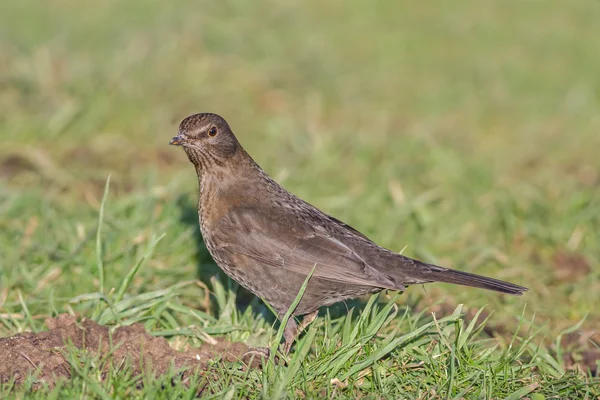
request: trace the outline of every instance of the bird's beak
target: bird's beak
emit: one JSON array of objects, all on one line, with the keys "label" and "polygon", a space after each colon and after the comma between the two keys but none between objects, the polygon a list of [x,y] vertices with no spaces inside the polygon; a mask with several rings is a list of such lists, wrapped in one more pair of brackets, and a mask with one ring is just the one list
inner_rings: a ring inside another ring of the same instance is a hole
[{"label": "bird's beak", "polygon": [[173,145],[180,146],[184,142],[185,138],[182,134],[177,134],[179,135],[175,136],[170,140],[169,145]]}]

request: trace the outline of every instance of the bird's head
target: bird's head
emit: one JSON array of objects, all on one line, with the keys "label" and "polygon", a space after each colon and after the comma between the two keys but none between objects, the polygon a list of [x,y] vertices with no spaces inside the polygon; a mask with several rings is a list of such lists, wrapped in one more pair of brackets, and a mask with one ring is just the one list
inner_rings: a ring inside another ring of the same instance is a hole
[{"label": "bird's head", "polygon": [[179,131],[177,135],[170,140],[169,145],[182,146],[191,162],[196,166],[204,168],[208,167],[212,164],[222,164],[231,156],[235,153],[239,146],[239,144],[228,124],[223,118],[216,114],[208,113],[202,113],[189,116],[182,121],[179,126]]}]

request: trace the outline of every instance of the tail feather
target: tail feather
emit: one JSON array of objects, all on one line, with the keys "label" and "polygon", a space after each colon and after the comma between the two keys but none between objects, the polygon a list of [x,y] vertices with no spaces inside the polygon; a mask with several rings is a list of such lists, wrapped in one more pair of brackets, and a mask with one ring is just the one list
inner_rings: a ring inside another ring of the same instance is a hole
[{"label": "tail feather", "polygon": [[435,282],[439,282],[456,284],[495,291],[513,295],[521,295],[530,289],[518,285],[503,281],[474,274],[450,269],[446,269],[431,265],[427,265],[433,269],[427,274],[427,278]]}]

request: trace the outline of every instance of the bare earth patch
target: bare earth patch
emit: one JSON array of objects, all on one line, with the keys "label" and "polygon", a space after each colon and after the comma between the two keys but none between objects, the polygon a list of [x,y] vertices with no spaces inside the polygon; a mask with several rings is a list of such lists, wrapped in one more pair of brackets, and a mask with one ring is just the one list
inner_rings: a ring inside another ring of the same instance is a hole
[{"label": "bare earth patch", "polygon": [[79,322],[71,315],[63,314],[45,321],[49,331],[37,333],[24,333],[0,339],[0,385],[13,381],[20,386],[29,375],[34,375],[39,383],[44,382],[52,388],[58,379],[71,377],[72,369],[65,352],[68,345],[84,351],[91,356],[104,356],[108,354],[113,367],[118,367],[127,362],[133,369],[133,375],[139,375],[151,369],[156,377],[174,369],[183,370],[182,381],[192,374],[207,372],[209,365],[208,360],[239,361],[248,349],[244,344],[221,341],[214,345],[204,344],[200,348],[187,350],[183,352],[172,349],[166,339],[152,336],[146,332],[142,324],[118,327],[111,334],[108,327],[99,325],[93,321],[85,319]]},{"label": "bare earth patch", "polygon": [[589,275],[591,271],[591,266],[584,256],[574,253],[568,252],[564,250],[558,250],[553,257],[553,262],[555,277],[558,282],[574,282],[583,279]]}]

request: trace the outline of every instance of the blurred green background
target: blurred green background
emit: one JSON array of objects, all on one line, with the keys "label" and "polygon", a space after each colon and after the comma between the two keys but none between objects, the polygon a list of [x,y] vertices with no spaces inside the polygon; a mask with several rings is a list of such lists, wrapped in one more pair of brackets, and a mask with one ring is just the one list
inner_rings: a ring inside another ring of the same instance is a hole
[{"label": "blurred green background", "polygon": [[215,112],[225,117],[249,153],[276,179],[294,193],[352,225],[386,247],[439,264],[515,282],[532,288],[522,299],[441,284],[410,288],[402,299],[418,308],[442,301],[478,308],[487,304],[492,326],[514,326],[524,307],[550,337],[586,318],[579,333],[590,336],[600,324],[600,50],[600,3],[592,1],[498,1],[484,0],[409,2],[353,0],[345,1],[108,1],[89,3],[66,0],[5,2],[0,18],[0,207],[0,311],[19,312],[21,295],[33,314],[60,312],[68,298],[98,289],[94,240],[99,203],[107,176],[112,173],[111,195],[106,210],[105,244],[106,288],[119,284],[141,247],[154,234],[167,233],[132,285],[136,293],[196,278],[210,261],[197,242],[194,209],[197,185],[194,171],[181,151],[167,145],[182,118],[197,112]]}]

